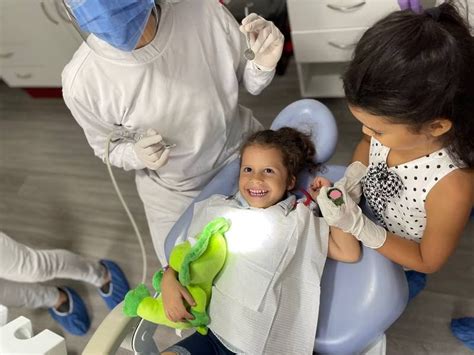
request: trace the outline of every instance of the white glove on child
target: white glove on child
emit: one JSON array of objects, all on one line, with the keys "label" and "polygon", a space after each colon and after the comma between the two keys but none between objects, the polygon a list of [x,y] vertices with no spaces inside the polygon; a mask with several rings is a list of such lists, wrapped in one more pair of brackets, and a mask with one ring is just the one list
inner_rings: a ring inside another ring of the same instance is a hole
[{"label": "white glove on child", "polygon": [[161,135],[153,129],[148,129],[145,136],[136,142],[134,146],[134,150],[137,156],[145,165],[149,169],[154,170],[158,169],[167,163],[169,157],[170,149],[165,147],[163,140]]},{"label": "white glove on child", "polygon": [[357,161],[350,164],[346,169],[343,178],[334,183],[334,187],[338,187],[339,188],[343,186],[352,200],[357,204],[359,204],[362,194],[362,187],[361,182],[362,178],[366,175],[367,169],[365,165]]},{"label": "white glove on child", "polygon": [[327,195],[330,188],[326,187],[322,187],[317,198],[318,205],[325,220],[329,225],[342,229],[344,232],[352,234],[366,246],[375,249],[379,248],[385,243],[387,230],[373,222],[363,214],[360,208],[349,196],[344,186],[336,187],[342,192],[344,203],[338,207]]},{"label": "white glove on child", "polygon": [[268,21],[254,13],[252,13],[243,19],[240,28],[240,30],[244,35],[249,37],[249,41],[250,47],[255,54],[254,62],[258,68],[264,71],[270,71],[275,68],[282,54],[284,42],[284,36],[276,26],[270,21]]}]

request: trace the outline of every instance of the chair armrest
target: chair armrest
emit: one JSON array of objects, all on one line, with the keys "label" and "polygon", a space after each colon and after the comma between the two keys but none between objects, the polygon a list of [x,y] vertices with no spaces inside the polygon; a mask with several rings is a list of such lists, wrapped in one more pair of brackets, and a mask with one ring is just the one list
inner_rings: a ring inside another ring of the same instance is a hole
[{"label": "chair armrest", "polygon": [[139,322],[142,319],[138,317],[134,318],[127,317],[122,312],[123,302],[119,304],[106,316],[88,342],[82,353],[84,355],[110,354],[114,354],[121,345],[124,340],[129,334],[131,335]]}]

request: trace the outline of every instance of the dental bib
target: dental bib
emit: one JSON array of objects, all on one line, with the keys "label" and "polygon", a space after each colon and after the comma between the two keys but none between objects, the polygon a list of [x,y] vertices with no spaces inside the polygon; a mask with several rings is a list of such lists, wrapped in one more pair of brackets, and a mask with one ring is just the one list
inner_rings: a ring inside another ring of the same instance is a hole
[{"label": "dental bib", "polygon": [[[280,203],[265,209],[260,209],[243,206],[237,199],[216,195],[197,204],[188,235],[193,235],[206,222],[218,214],[231,222],[231,227],[226,234],[228,253],[225,265],[215,280],[209,310],[210,322],[209,327],[218,338],[233,352],[255,354],[294,353],[311,353],[313,348],[319,309],[320,280],[327,255],[328,235],[329,229],[326,223],[313,215],[312,211],[301,203],[293,206]],[[230,325],[228,319],[233,319]]]}]

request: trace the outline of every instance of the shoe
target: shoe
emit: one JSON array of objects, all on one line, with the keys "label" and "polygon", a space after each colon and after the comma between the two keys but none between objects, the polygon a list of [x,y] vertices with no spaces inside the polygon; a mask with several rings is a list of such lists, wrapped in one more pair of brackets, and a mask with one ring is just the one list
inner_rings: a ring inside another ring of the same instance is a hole
[{"label": "shoe", "polygon": [[451,328],[452,332],[456,338],[463,342],[465,346],[474,351],[474,317],[463,317],[465,318],[452,319],[451,324]]},{"label": "shoe", "polygon": [[74,335],[81,336],[86,334],[90,327],[90,319],[85,304],[81,298],[73,289],[66,287],[59,288],[66,293],[69,301],[69,310],[65,312],[61,312],[53,307],[48,309],[48,311],[52,318],[66,331]]},{"label": "shoe", "polygon": [[130,290],[129,284],[123,272],[119,266],[115,262],[108,260],[100,260],[100,264],[104,265],[109,272],[111,280],[109,286],[109,290],[105,294],[99,287],[99,293],[109,309],[112,310],[117,305],[122,302],[125,297],[126,293]]},{"label": "shoe", "polygon": [[426,286],[427,278],[426,274],[412,270],[408,270],[410,271],[405,271],[405,275],[408,283],[409,293],[409,297],[408,301],[410,301],[416,297]]}]

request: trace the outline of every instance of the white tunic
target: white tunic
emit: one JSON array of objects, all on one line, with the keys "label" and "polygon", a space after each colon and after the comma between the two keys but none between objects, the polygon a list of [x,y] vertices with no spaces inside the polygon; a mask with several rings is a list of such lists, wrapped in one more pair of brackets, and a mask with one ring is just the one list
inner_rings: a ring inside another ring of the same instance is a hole
[{"label": "white tunic", "polygon": [[195,214],[188,235],[196,235],[209,221],[218,216],[228,218],[232,226],[226,234],[228,249],[228,256],[224,267],[215,282],[209,310],[211,321],[209,327],[231,351],[244,354],[312,354],[315,339],[319,309],[320,282],[327,255],[329,228],[322,218],[315,217],[309,208],[300,203],[295,208],[287,209],[281,203],[266,209],[249,208],[236,199],[216,195],[195,206]]},{"label": "white tunic", "polygon": [[[154,128],[170,143],[175,143],[176,147],[172,149],[168,163],[157,171],[139,170],[137,177],[138,190],[143,201],[156,247],[156,239],[164,240],[170,228],[194,197],[226,163],[235,157],[246,134],[259,130],[261,126],[248,109],[238,105],[239,81],[243,83],[249,92],[257,94],[272,81],[274,71],[268,72],[258,70],[253,63],[244,60],[245,40],[239,31],[237,21],[215,0],[192,0],[171,4],[167,2],[160,3],[161,17],[158,32],[154,40],[146,46],[130,53],[121,52],[94,37],[89,40],[97,42],[95,47],[100,47],[99,51],[92,51],[86,43],[79,48],[62,74],[64,100],[75,118],[84,131],[88,142],[98,157],[105,160],[105,145],[107,135],[119,126],[131,131],[144,131],[149,128]],[[137,157],[133,149],[133,142],[120,140],[112,144],[110,159],[112,165],[129,170],[143,169],[144,165]]]},{"label": "white tunic", "polygon": [[[426,221],[425,200],[431,189],[445,176],[451,172],[459,168],[448,154],[447,150],[443,148],[437,151],[409,162],[388,168],[388,170],[397,174],[404,185],[399,196],[389,199],[383,217],[385,223],[388,231],[408,239],[420,242],[426,226]],[[387,157],[390,149],[384,146],[374,138],[372,137],[369,156],[369,167],[380,162],[386,162]]]}]

